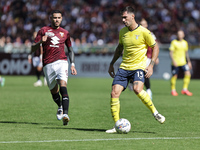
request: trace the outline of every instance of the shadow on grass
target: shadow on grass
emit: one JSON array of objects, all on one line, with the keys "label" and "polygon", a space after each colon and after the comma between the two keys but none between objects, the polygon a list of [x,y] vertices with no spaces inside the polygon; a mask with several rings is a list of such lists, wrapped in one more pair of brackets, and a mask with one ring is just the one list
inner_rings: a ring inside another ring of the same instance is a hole
[{"label": "shadow on grass", "polygon": [[[93,129],[79,128],[70,128],[56,127],[42,127],[45,129],[58,129],[71,130],[86,131],[95,131],[100,132],[104,132],[108,129]],[[151,134],[157,134],[155,132],[141,131],[129,131],[132,133],[143,133],[148,134],[146,133]]]},{"label": "shadow on grass", "polygon": [[[100,132],[104,132],[108,129],[95,129],[81,128],[67,128],[63,126],[64,127],[43,127],[43,129],[62,129],[67,130],[65,129],[70,130],[86,131],[90,131],[94,132],[95,131]],[[39,125],[43,124],[43,125],[47,123],[40,123],[28,122],[24,122],[10,121],[0,121],[0,125],[1,123],[8,124],[26,124]],[[155,132],[141,131],[129,131],[132,133],[143,133],[148,134],[146,133],[151,134],[156,134]]]},{"label": "shadow on grass", "polygon": [[40,123],[28,122],[24,122],[10,121],[0,121],[0,125],[1,123],[10,124],[28,124],[39,125],[44,123]]},{"label": "shadow on grass", "polygon": [[79,128],[67,128],[64,126],[62,127],[42,127],[45,129],[62,129],[67,130],[65,129],[69,130],[73,130],[86,131],[93,131],[104,132],[107,130],[105,129],[93,129]]}]

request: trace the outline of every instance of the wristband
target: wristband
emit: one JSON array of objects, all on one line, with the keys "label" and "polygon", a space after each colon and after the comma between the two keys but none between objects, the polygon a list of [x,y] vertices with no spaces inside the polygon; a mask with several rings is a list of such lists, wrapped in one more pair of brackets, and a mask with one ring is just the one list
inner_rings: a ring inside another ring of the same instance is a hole
[{"label": "wristband", "polygon": [[75,67],[75,63],[70,63],[72,64],[70,65]]},{"label": "wristband", "polygon": [[33,58],[32,57],[29,53],[28,58],[29,59]]}]

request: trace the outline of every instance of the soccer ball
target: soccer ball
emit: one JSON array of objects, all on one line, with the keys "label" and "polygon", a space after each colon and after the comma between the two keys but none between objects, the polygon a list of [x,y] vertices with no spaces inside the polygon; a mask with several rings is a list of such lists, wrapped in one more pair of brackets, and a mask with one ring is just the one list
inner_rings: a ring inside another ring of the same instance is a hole
[{"label": "soccer ball", "polygon": [[117,132],[122,134],[123,133],[127,133],[131,130],[131,126],[130,122],[126,119],[124,118],[122,118],[118,120],[115,124],[115,128]]},{"label": "soccer ball", "polygon": [[171,76],[170,75],[168,72],[164,72],[166,73],[163,73],[163,77],[165,80],[169,80]]}]

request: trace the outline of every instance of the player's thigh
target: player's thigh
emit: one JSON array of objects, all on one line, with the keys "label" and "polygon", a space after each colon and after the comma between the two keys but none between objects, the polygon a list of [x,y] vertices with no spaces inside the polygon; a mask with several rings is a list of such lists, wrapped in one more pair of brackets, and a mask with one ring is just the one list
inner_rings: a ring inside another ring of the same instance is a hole
[{"label": "player's thigh", "polygon": [[53,68],[53,65],[51,64],[49,64],[45,66],[44,65],[43,70],[44,74],[47,82],[47,84],[50,90],[51,90],[55,87],[57,83],[56,80],[55,81],[57,75],[56,74]]},{"label": "player's thigh", "polygon": [[133,81],[133,89],[136,94],[137,94],[142,91],[144,85],[145,77],[144,71],[140,69],[136,70],[135,70],[132,75],[131,78]]},{"label": "player's thigh", "polygon": [[189,66],[187,64],[181,67],[181,68],[183,71],[185,75],[191,75]]},{"label": "player's thigh", "polygon": [[38,57],[33,57],[32,60],[33,66],[35,67],[39,66],[40,62],[40,58]]},{"label": "player's thigh", "polygon": [[179,67],[176,67],[172,65],[171,68],[171,72],[173,76],[178,75],[179,71]]},{"label": "player's thigh", "polygon": [[68,62],[67,61],[64,61],[60,62],[57,69],[56,70],[57,75],[56,80],[58,80],[59,84],[63,84],[65,82],[67,85],[68,77]]},{"label": "player's thigh", "polygon": [[119,68],[115,76],[113,81],[112,86],[117,85],[117,84],[122,86],[123,88],[123,90],[125,90],[128,84],[129,80],[129,71]]}]

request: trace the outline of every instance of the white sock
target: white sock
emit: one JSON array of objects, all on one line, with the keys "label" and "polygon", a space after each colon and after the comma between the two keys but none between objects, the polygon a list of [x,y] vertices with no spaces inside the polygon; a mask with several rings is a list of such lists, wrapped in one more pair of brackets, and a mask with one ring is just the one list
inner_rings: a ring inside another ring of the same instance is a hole
[{"label": "white sock", "polygon": [[158,113],[157,109],[153,114],[153,116],[156,116]]}]

